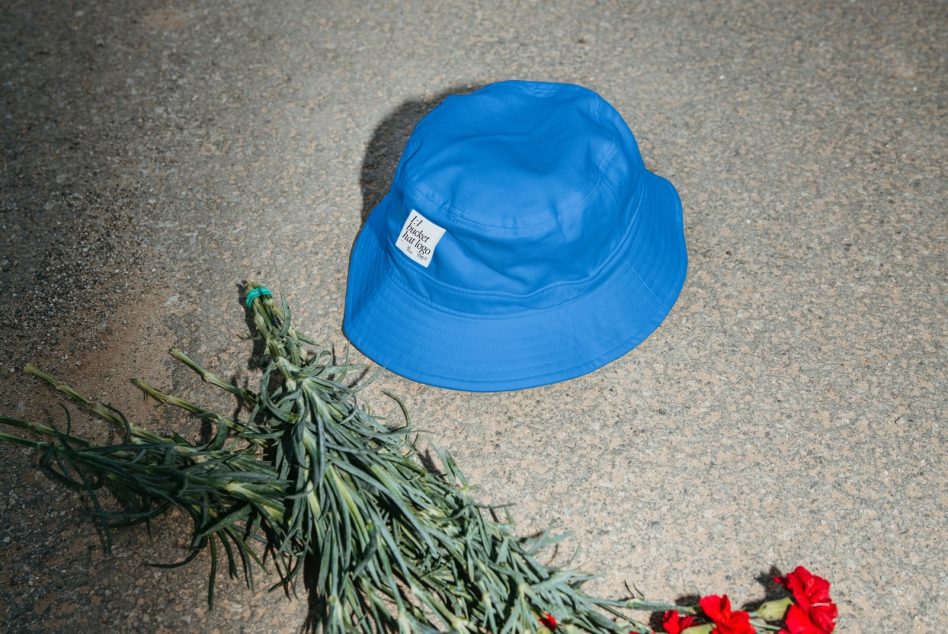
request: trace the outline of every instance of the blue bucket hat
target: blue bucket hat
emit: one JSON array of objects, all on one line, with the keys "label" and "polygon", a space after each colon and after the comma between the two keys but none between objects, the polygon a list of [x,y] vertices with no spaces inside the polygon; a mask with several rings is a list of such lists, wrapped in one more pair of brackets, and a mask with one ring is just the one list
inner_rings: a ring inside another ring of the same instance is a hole
[{"label": "blue bucket hat", "polygon": [[416,125],[398,165],[390,191],[369,215],[352,249],[343,328],[350,341],[369,358],[395,373],[426,384],[469,391],[513,390],[557,382],[588,373],[632,350],[660,325],[678,296],[685,280],[687,261],[680,200],[671,183],[646,170],[632,134],[618,112],[596,93],[577,85],[510,81],[489,85],[470,94],[449,96]]}]

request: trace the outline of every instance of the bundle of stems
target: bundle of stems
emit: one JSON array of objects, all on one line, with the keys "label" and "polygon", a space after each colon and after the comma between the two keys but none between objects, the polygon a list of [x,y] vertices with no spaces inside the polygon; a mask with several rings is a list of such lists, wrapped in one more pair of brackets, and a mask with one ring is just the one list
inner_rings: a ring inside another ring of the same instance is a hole
[{"label": "bundle of stems", "polygon": [[[175,507],[194,520],[190,551],[181,566],[206,549],[210,551],[208,598],[211,603],[221,550],[231,576],[242,575],[251,586],[254,568],[272,561],[289,597],[303,584],[311,602],[309,628],[332,633],[363,632],[538,632],[555,622],[558,632],[651,632],[650,628],[632,617],[634,611],[676,610],[688,614],[693,608],[646,601],[639,597],[607,599],[590,596],[581,587],[590,577],[541,562],[541,553],[557,539],[544,535],[517,537],[509,516],[477,502],[467,481],[449,454],[436,450],[437,463],[417,449],[405,407],[394,397],[405,417],[404,425],[389,426],[362,404],[360,392],[369,384],[363,366],[338,361],[330,351],[310,349],[316,342],[294,329],[286,299],[276,302],[263,286],[246,284],[255,329],[265,345],[264,368],[256,391],[240,387],[209,371],[177,349],[171,355],[238,401],[245,420],[216,413],[140,381],[133,382],[146,394],[170,406],[181,408],[212,426],[214,433],[208,441],[196,444],[179,435],[158,436],[134,424],[114,408],[91,400],[31,365],[25,369],[113,428],[120,441],[103,444],[73,434],[67,421],[67,429],[1,416],[0,423],[34,433],[38,440],[0,433],[0,439],[39,450],[41,466],[60,482],[89,495],[93,520],[107,538],[111,528],[145,522]],[[112,494],[111,503],[99,497],[103,489]]]}]

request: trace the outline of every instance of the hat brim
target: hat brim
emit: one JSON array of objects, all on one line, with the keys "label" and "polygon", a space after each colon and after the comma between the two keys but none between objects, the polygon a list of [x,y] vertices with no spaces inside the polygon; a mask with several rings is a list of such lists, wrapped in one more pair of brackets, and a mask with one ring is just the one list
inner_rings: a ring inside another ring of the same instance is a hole
[{"label": "hat brim", "polygon": [[[371,213],[354,244],[350,262],[343,332],[362,353],[388,370],[413,380],[438,387],[477,392],[513,390],[550,384],[584,375],[624,355],[642,342],[661,324],[679,295],[686,276],[687,261],[680,200],[673,186],[661,177],[645,171],[644,194],[630,203],[638,206],[634,213],[639,238],[628,240],[625,257],[594,288],[564,305],[509,315],[470,315],[439,307],[409,293],[387,271],[401,255],[386,244],[385,218],[388,206],[397,203],[390,193]],[[634,248],[644,243],[653,248]]]}]

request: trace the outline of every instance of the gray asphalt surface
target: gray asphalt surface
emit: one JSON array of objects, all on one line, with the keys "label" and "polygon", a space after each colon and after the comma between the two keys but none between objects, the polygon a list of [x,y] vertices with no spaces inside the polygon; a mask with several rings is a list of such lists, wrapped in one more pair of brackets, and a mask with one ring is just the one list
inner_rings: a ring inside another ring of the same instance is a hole
[{"label": "gray asphalt surface", "polygon": [[[414,123],[446,94],[509,78],[574,82],[597,90],[623,114],[640,143],[647,167],[675,183],[683,201],[691,267],[683,294],[664,325],[638,349],[593,374],[557,385],[509,394],[468,394],[421,386],[385,372],[380,385],[403,396],[428,440],[450,450],[490,503],[511,502],[523,532],[549,527],[572,534],[556,561],[601,575],[589,588],[618,597],[627,581],[652,598],[727,592],[738,604],[762,598],[769,571],[803,565],[831,580],[843,632],[942,631],[946,624],[946,227],[947,4],[943,2],[822,3],[816,2],[427,2],[42,2],[6,0],[0,6],[0,306],[3,413],[62,420],[52,395],[18,372],[30,359],[160,429],[188,424],[142,401],[126,380],[136,376],[197,397],[208,393],[163,353],[176,344],[225,374],[253,379],[237,284],[251,277],[287,294],[301,327],[339,350],[349,249],[365,214],[385,192],[396,160]],[[8,631],[296,632],[306,612],[302,602],[224,582],[220,607],[208,613],[204,596],[205,559],[189,568],[160,572],[140,562],[180,558],[188,535],[179,517],[116,536],[115,555],[106,558],[77,498],[38,474],[28,451],[0,445],[0,620]]]}]

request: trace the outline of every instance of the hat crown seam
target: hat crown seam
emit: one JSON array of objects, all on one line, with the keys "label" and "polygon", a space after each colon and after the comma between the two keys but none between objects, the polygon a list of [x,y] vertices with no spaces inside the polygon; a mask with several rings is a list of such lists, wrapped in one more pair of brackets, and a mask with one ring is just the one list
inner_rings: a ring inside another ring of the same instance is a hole
[{"label": "hat crown seam", "polygon": [[[613,117],[602,118],[603,99],[588,89],[577,86],[594,98],[595,109],[593,116],[603,131],[607,132],[610,143],[608,149],[602,153],[596,163],[596,179],[582,194],[581,199],[574,204],[557,209],[554,217],[535,223],[518,225],[517,229],[539,231],[561,224],[560,216],[586,206],[589,200],[601,186],[604,180],[611,189],[611,185],[606,177],[606,168],[616,157],[621,156],[621,140],[620,136],[621,130]],[[400,164],[396,174],[397,178],[402,181],[401,188],[404,193],[416,194],[426,199],[434,205],[445,210],[447,216],[453,221],[463,226],[475,229],[492,229],[507,234],[512,232],[510,226],[481,222],[470,218],[471,210],[462,208],[420,184],[421,175],[412,175],[410,161],[414,156],[413,152],[407,159]],[[412,136],[429,125],[427,116],[416,127]],[[630,163],[630,167],[635,167],[634,163]]]},{"label": "hat crown seam", "polygon": [[[493,299],[524,302],[555,289],[589,285],[589,288],[563,302],[540,309],[525,309],[525,311],[551,310],[571,303],[594,291],[620,264],[622,254],[627,252],[637,228],[636,223],[630,221],[622,238],[616,247],[592,274],[580,279],[557,282],[532,291],[526,294],[516,294],[463,288],[448,284],[438,279],[428,270],[416,270],[417,267],[409,262],[406,256],[397,254],[387,238],[384,242],[389,259],[404,275],[416,275],[440,291],[462,298],[471,296],[484,301]],[[638,178],[632,203],[637,214],[645,197],[646,178]],[[425,297],[419,295],[409,286],[401,283],[400,279],[394,278],[396,282],[407,292],[432,307],[439,310],[443,308]],[[618,203],[618,197],[611,185],[606,189]],[[497,317],[509,316],[520,311],[497,313]],[[451,313],[465,315],[470,314],[448,308]]]},{"label": "hat crown seam", "polygon": [[[579,301],[596,290],[613,273],[624,264],[631,270],[626,260],[620,260],[614,267],[610,267],[608,273],[604,272],[598,275],[594,283],[590,284],[588,289],[565,301],[541,308],[525,308],[521,310],[499,313],[489,313],[467,312],[439,304],[426,297],[418,295],[414,290],[404,283],[396,276],[389,279],[406,293],[432,310],[460,317],[493,320],[504,320],[522,314],[539,314],[556,311]],[[445,285],[434,280],[438,284],[442,286],[444,291],[460,296],[469,295],[478,291],[468,291]],[[530,295],[522,296],[506,296],[506,298],[529,299]],[[395,260],[394,253],[392,259],[391,265],[399,266]],[[586,280],[571,283],[580,284]],[[553,285],[543,289],[553,288]],[[636,278],[641,279],[637,274]]]},{"label": "hat crown seam", "polygon": [[[516,235],[520,237],[529,237],[529,232],[537,232],[562,225],[562,215],[572,213],[579,209],[588,207],[589,200],[599,191],[605,189],[613,190],[612,185],[605,176],[605,167],[619,153],[617,144],[613,144],[611,151],[603,154],[606,158],[597,168],[597,179],[576,203],[556,210],[555,216],[541,222],[513,227],[479,222],[469,217],[470,211],[456,206],[421,185],[414,178],[401,188],[404,194],[413,194],[425,199],[435,206],[445,211],[446,219],[456,225],[477,230],[488,230],[491,235]],[[435,217],[434,220],[439,220],[439,224],[448,224]],[[604,182],[607,188],[601,187]]]}]

